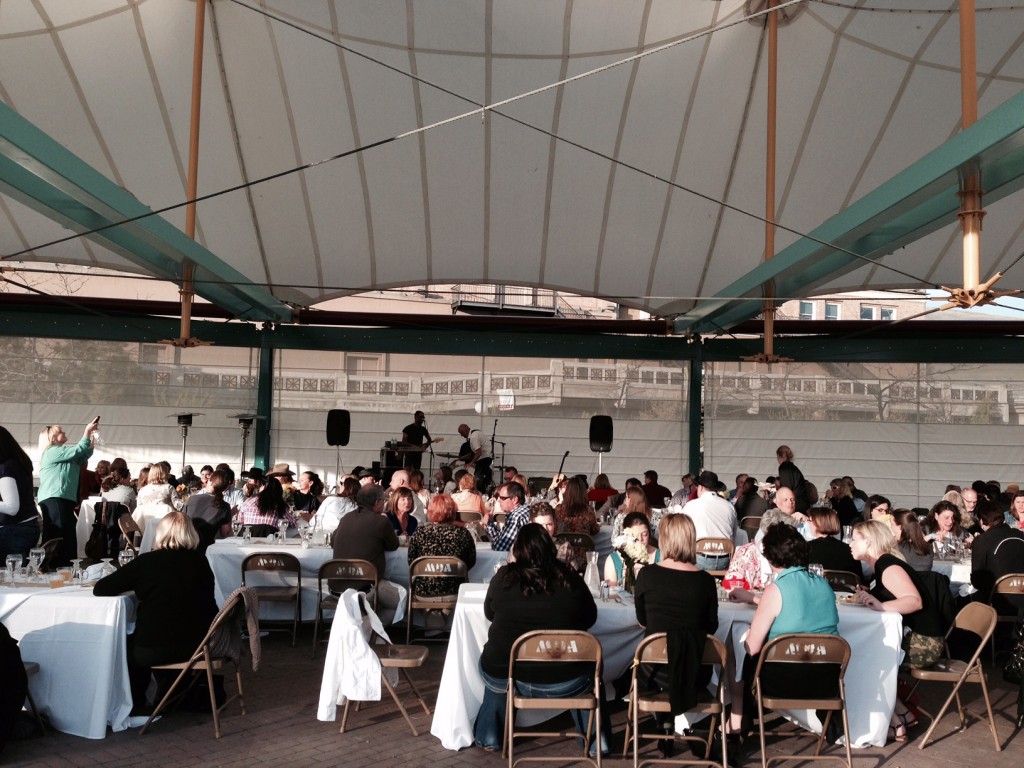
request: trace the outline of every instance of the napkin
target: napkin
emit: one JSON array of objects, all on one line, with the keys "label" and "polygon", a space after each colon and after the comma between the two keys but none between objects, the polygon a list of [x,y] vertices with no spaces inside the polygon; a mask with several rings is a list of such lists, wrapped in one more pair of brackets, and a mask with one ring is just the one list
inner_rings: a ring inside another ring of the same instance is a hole
[{"label": "napkin", "polygon": [[86,568],[86,581],[93,581],[103,577],[103,563],[97,563]]}]

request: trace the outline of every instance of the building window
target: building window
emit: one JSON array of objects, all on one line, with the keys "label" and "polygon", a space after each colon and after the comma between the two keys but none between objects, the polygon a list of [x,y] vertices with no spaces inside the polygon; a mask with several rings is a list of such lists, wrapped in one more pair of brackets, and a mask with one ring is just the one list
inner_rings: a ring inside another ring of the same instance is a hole
[{"label": "building window", "polygon": [[840,304],[835,302],[825,302],[825,320],[840,320]]},{"label": "building window", "polygon": [[860,320],[874,320],[878,319],[878,307],[873,305],[861,304],[860,307]]},{"label": "building window", "polygon": [[814,320],[814,303],[810,301],[799,301],[799,320]]},{"label": "building window", "polygon": [[895,307],[886,307],[882,306],[880,311],[881,313],[881,319],[887,321],[892,321],[896,319],[897,313]]}]

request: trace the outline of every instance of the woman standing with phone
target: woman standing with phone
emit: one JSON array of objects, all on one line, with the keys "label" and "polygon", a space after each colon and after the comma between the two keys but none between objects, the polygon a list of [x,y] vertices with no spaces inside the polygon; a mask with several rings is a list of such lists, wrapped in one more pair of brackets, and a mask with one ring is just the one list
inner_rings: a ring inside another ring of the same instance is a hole
[{"label": "woman standing with phone", "polygon": [[86,425],[82,438],[75,445],[67,445],[68,437],[60,425],[45,426],[39,436],[40,459],[39,474],[40,482],[38,496],[43,513],[43,541],[59,537],[63,539],[55,564],[59,566],[67,565],[77,557],[77,545],[75,507],[78,503],[78,489],[80,469],[93,454],[92,435],[98,431],[99,415]]}]

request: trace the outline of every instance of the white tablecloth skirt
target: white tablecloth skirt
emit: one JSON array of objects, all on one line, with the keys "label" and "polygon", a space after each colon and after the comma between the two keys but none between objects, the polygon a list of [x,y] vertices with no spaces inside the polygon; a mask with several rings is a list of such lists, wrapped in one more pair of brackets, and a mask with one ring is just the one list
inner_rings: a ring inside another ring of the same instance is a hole
[{"label": "white tablecloth skirt", "polygon": [[[859,605],[839,606],[840,633],[851,644],[852,654],[846,677],[849,725],[854,747],[884,746],[896,696],[897,669],[901,659],[902,617],[892,613],[878,613]],[[474,719],[482,701],[484,688],[478,664],[490,624],[483,615],[484,585],[468,584],[461,588],[430,732],[447,748],[457,750],[472,744]],[[590,631],[601,641],[604,654],[604,679],[606,687],[628,669],[634,651],[644,632],[636,621],[634,606],[612,602],[599,602],[598,620]],[[754,608],[743,604],[720,603],[718,636],[737,656],[739,669],[744,655],[741,638],[749,628]],[[821,727],[812,713],[797,713],[797,719],[817,730]]]},{"label": "white tablecloth skirt", "polygon": [[135,626],[135,599],[129,596],[94,597],[90,589],[73,586],[59,589],[14,587],[0,588],[0,619],[18,642],[23,660],[39,663],[41,670],[28,681],[35,703],[57,730],[86,738],[100,739],[105,737],[108,724],[114,731],[126,730],[132,705],[126,658],[126,640],[129,627]]}]

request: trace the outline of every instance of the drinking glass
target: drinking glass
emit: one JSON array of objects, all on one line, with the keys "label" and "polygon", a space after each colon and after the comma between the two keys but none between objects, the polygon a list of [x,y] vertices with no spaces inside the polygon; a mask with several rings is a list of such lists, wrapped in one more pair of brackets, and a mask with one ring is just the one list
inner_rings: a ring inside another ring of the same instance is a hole
[{"label": "drinking glass", "polygon": [[242,528],[242,523],[236,519],[231,520],[231,526],[233,537],[237,538]]},{"label": "drinking glass", "polygon": [[29,552],[29,577],[41,577],[43,570],[43,562],[46,558],[46,551],[41,547],[33,547]]},{"label": "drinking glass", "polygon": [[252,536],[251,531],[251,527],[245,524],[243,532],[243,541],[247,543],[251,541]]},{"label": "drinking glass", "polygon": [[816,563],[812,563],[808,565],[808,572],[813,575],[820,577],[824,577],[824,568],[822,564]]},{"label": "drinking glass", "polygon": [[16,570],[20,568],[22,560],[22,556],[19,554],[7,554],[5,565],[7,574],[7,581],[13,583],[14,581]]},{"label": "drinking glass", "polygon": [[278,524],[279,538],[281,543],[284,543],[286,538],[288,526],[287,520],[280,520]]},{"label": "drinking glass", "polygon": [[115,572],[112,562],[113,558],[108,557],[106,558],[101,558],[102,568],[102,576],[106,576],[111,574]]},{"label": "drinking glass", "polygon": [[118,557],[118,562],[120,567],[123,567],[129,563],[134,559],[134,553],[130,550],[126,549],[119,552]]},{"label": "drinking glass", "polygon": [[81,563],[81,559],[77,558],[71,560],[71,581],[77,578],[80,579],[82,574]]}]

